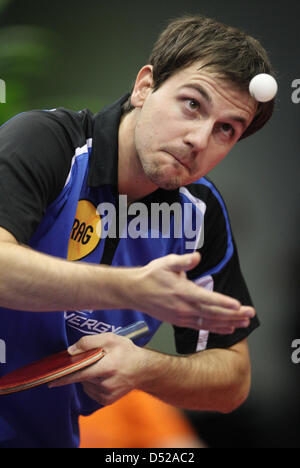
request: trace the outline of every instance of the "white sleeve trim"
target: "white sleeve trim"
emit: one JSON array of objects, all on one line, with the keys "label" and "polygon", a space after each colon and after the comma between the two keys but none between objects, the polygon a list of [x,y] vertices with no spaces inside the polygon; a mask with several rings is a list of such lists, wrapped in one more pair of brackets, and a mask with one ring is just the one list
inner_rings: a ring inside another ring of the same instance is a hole
[{"label": "white sleeve trim", "polygon": [[[209,331],[205,330],[200,330],[199,333],[196,351],[197,352],[205,350],[207,347],[209,335]],[[210,291],[214,291],[214,282],[212,276],[206,276],[199,279],[194,280],[195,283],[200,286]]]},{"label": "white sleeve trim", "polygon": [[72,159],[71,166],[69,173],[66,180],[64,188],[66,186],[70,180],[72,171],[76,158],[81,155],[86,153],[87,154],[88,154],[88,150],[92,147],[92,139],[88,139],[85,145],[81,147],[76,148],[75,153],[75,154]]}]

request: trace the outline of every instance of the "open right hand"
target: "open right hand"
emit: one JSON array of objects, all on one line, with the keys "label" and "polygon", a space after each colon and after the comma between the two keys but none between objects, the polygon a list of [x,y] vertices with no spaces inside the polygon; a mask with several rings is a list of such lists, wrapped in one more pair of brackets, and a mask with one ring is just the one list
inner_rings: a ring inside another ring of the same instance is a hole
[{"label": "open right hand", "polygon": [[173,254],[153,261],[146,266],[140,269],[140,274],[134,289],[134,297],[130,298],[135,302],[134,306],[136,310],[140,310],[158,319],[180,327],[194,328],[198,330],[202,329],[221,334],[232,334],[236,328],[245,328],[249,326],[250,319],[255,316],[255,310],[249,306],[242,306],[238,300],[216,292],[209,291],[187,279],[186,272],[195,268],[202,258],[198,252],[181,256]]}]

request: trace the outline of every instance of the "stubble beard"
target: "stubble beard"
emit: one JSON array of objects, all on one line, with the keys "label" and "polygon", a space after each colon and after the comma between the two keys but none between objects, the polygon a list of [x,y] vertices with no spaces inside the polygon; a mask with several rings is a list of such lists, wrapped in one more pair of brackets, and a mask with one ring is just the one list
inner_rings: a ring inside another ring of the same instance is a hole
[{"label": "stubble beard", "polygon": [[143,170],[148,179],[159,188],[170,191],[178,189],[182,185],[180,182],[180,177],[174,175],[167,178],[166,174],[166,170],[159,165],[159,164],[154,162],[142,161],[140,157],[139,157]]}]

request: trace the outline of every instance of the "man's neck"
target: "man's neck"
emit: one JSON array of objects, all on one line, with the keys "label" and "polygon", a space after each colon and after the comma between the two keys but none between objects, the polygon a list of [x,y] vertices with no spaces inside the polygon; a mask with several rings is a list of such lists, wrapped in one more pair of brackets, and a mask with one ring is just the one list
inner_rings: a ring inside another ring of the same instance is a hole
[{"label": "man's neck", "polygon": [[121,120],[119,128],[119,152],[118,177],[119,195],[127,195],[128,199],[128,204],[140,199],[141,199],[157,190],[159,188],[151,182],[144,172],[143,168],[136,151],[134,137],[136,119],[134,111],[125,115]]}]

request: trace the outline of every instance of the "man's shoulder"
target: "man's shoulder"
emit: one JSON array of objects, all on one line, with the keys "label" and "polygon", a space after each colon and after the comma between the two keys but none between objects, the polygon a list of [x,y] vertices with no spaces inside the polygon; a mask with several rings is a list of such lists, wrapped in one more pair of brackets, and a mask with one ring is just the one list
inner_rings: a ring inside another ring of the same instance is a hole
[{"label": "man's shoulder", "polygon": [[191,201],[195,200],[196,203],[199,200],[204,203],[208,207],[223,208],[221,209],[225,210],[225,203],[220,191],[215,184],[211,179],[205,176],[198,180],[190,184],[180,188],[181,194],[185,194],[186,196],[190,196]]},{"label": "man's shoulder", "polygon": [[204,215],[204,221],[206,244],[208,239],[210,239],[214,245],[214,243],[217,236],[220,241],[221,238],[224,245],[225,246],[231,237],[231,230],[230,216],[225,202],[219,190],[213,181],[207,177],[203,177],[197,181],[180,189],[181,195],[189,199],[188,202],[192,202],[195,206],[196,209],[199,208]]},{"label": "man's shoulder", "polygon": [[74,144],[78,144],[85,139],[91,138],[93,129],[93,113],[87,109],[76,111],[64,108],[64,106],[52,109],[34,109],[23,112],[15,116],[2,125],[2,132],[9,132],[13,131],[19,133],[24,136],[34,132],[36,138],[45,138],[48,134],[50,137],[52,133],[63,132]]}]

